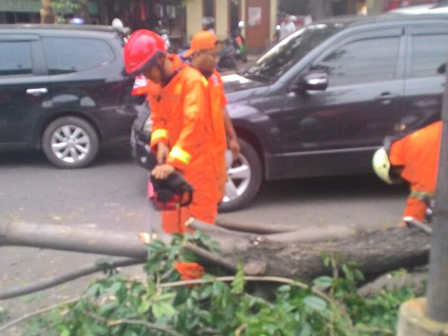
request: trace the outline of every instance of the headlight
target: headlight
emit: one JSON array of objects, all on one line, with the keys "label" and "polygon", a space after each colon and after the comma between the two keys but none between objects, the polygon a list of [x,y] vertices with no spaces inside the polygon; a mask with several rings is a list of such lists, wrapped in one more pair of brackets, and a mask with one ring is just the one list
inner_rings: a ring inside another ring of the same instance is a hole
[{"label": "headlight", "polygon": [[143,130],[144,132],[151,133],[152,131],[152,127],[153,123],[150,117],[148,117],[148,118],[145,122],[144,127],[143,125]]}]

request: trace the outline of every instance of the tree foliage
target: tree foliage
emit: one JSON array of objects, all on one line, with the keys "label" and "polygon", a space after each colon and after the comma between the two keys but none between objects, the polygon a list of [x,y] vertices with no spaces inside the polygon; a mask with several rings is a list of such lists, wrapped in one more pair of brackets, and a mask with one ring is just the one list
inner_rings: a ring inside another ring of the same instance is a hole
[{"label": "tree foliage", "polygon": [[[88,23],[89,21],[88,0],[41,0],[43,8],[41,11],[42,18],[41,22],[50,23],[54,23],[55,20],[54,17],[56,14],[58,22],[64,22],[64,15],[73,13],[81,17]],[[52,15],[53,19],[50,17]],[[52,22],[48,22],[52,20]]]},{"label": "tree foliage", "polygon": [[182,281],[174,265],[178,261],[195,262],[195,256],[185,252],[182,246],[187,242],[197,244],[217,254],[216,245],[206,236],[198,232],[187,236],[174,235],[170,246],[156,240],[147,246],[151,256],[144,267],[147,279],[143,281],[129,278],[114,271],[104,278],[91,284],[80,301],[41,319],[33,321],[24,335],[97,336],[163,336],[167,335],[180,336],[214,335],[257,336],[377,336],[394,334],[399,307],[402,302],[416,295],[416,290],[410,287],[380,294],[367,299],[358,297],[356,283],[364,278],[354,264],[340,264],[338,256],[323,256],[324,263],[333,270],[333,277],[323,276],[315,279],[312,285],[306,286],[294,281],[275,287],[273,297],[257,296],[257,287],[248,282],[241,268],[230,283],[226,283],[211,275],[206,275],[200,285],[188,286],[188,282]]}]

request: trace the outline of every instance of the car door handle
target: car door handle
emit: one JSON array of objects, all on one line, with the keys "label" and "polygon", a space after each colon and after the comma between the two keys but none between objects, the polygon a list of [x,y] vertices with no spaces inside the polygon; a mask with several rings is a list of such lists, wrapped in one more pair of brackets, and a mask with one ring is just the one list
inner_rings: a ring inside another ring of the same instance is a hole
[{"label": "car door handle", "polygon": [[48,89],[46,88],[35,88],[31,89],[27,89],[26,92],[29,95],[37,96],[48,93]]},{"label": "car door handle", "polygon": [[384,92],[377,96],[376,99],[377,100],[381,101],[381,104],[384,105],[389,105],[391,104],[393,99],[397,97],[397,95],[395,95],[389,92]]},{"label": "car door handle", "polygon": [[378,96],[375,98],[378,100],[389,100],[394,98],[398,96],[389,92],[384,92],[382,93]]}]

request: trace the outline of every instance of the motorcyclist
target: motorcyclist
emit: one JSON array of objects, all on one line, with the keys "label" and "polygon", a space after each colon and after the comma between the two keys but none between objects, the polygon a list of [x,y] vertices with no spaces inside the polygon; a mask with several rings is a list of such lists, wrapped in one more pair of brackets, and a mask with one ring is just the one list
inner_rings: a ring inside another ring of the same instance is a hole
[{"label": "motorcyclist", "polygon": [[216,35],[215,26],[215,19],[212,17],[204,17],[201,22],[202,24],[202,30],[204,31],[208,31]]}]

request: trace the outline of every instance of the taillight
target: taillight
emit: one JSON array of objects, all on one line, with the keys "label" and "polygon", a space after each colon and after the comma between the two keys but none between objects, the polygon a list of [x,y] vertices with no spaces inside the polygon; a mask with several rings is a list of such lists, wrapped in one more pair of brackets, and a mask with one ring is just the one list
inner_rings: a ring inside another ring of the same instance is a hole
[{"label": "taillight", "polygon": [[148,83],[146,77],[140,75],[135,78],[133,89],[132,91],[132,95],[136,96],[143,95],[147,93],[147,87]]}]

